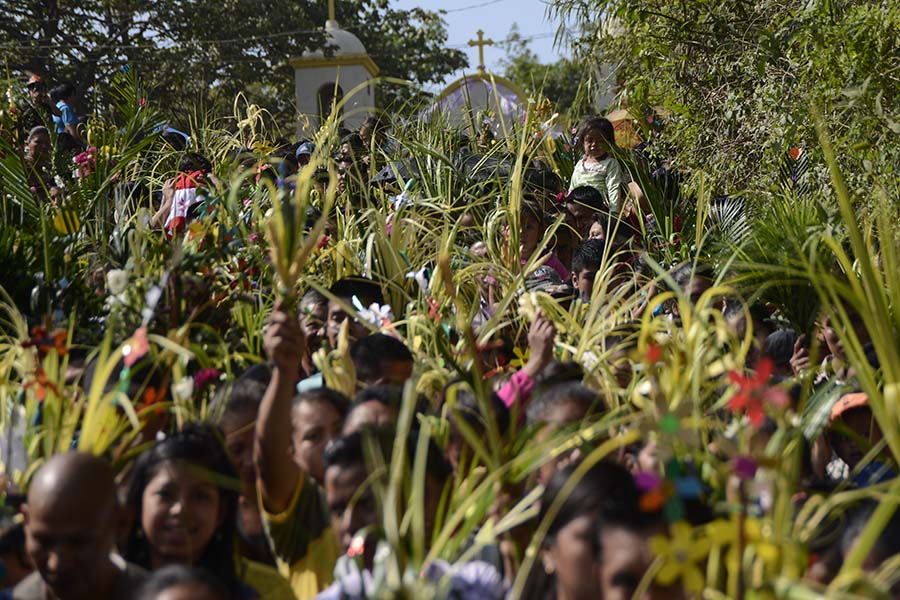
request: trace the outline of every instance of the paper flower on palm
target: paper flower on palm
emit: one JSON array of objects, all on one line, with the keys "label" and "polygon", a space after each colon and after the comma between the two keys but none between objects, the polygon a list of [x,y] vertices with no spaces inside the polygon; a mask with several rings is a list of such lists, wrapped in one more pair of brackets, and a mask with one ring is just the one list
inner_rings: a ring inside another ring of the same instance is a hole
[{"label": "paper flower on palm", "polygon": [[418,284],[422,292],[426,294],[428,293],[430,284],[430,271],[426,266],[417,271],[411,271],[406,274],[406,279],[414,279]]},{"label": "paper flower on palm", "polygon": [[391,324],[394,318],[392,311],[391,306],[387,304],[381,305],[377,303],[371,303],[367,309],[358,310],[358,315],[359,319],[379,328],[387,327]]},{"label": "paper flower on palm", "polygon": [[[728,519],[718,519],[706,525],[709,538],[717,546],[730,548],[725,557],[727,569],[735,571],[741,567],[742,555],[742,548],[752,548],[755,554],[765,563],[771,567],[775,566],[780,556],[780,551],[777,545],[768,541],[771,536],[766,527],[759,519],[735,514]],[[742,545],[738,543],[741,530],[743,534]]]},{"label": "paper flower on palm", "polygon": [[120,269],[113,269],[108,272],[106,276],[107,287],[110,293],[114,295],[118,295],[124,292],[129,280],[128,272]]},{"label": "paper flower on palm", "polygon": [[765,409],[767,404],[783,409],[789,402],[788,394],[781,388],[768,386],[769,379],[774,369],[774,363],[770,358],[764,357],[757,365],[756,373],[752,375],[744,375],[733,370],[728,376],[731,383],[738,386],[738,390],[728,403],[728,408],[734,413],[745,413],[753,426],[758,427],[765,421]]},{"label": "paper flower on palm", "polygon": [[681,579],[685,589],[691,592],[699,592],[703,590],[705,582],[699,563],[705,559],[709,552],[711,545],[703,530],[694,530],[688,523],[681,521],[671,525],[669,537],[661,536],[656,536],[650,539],[650,549],[656,556],[662,560],[662,565],[655,580],[664,585],[670,585]]}]

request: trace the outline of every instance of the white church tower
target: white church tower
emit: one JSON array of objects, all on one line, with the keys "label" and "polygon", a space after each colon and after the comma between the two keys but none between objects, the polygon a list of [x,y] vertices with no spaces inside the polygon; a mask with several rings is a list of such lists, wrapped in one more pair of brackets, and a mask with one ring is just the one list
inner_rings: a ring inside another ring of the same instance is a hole
[{"label": "white church tower", "polygon": [[[373,79],[378,74],[378,68],[369,56],[360,40],[353,34],[340,28],[335,18],[334,5],[332,0],[329,3],[329,18],[325,24],[326,44],[333,53],[328,57],[323,50],[305,51],[302,56],[293,59],[289,62],[295,69],[295,87],[296,103],[299,115],[298,126],[298,137],[311,137],[331,112],[332,108],[347,96],[347,102],[341,110],[341,124],[349,129],[357,129],[375,109],[375,87]],[[357,91],[350,95],[358,87]]]}]

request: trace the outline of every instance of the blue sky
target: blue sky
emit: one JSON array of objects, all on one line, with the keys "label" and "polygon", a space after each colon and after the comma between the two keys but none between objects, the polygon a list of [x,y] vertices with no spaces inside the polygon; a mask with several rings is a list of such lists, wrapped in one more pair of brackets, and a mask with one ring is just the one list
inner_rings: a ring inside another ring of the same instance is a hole
[{"label": "blue sky", "polygon": [[[546,5],[544,0],[393,0],[395,8],[406,9],[418,6],[428,10],[447,10],[444,18],[447,23],[449,46],[461,49],[468,54],[470,67],[474,69],[478,63],[477,48],[470,48],[465,42],[475,38],[478,29],[483,29],[485,38],[491,38],[498,42],[506,38],[513,23],[517,24],[523,37],[533,37],[529,45],[543,63],[555,62],[561,55],[553,46],[553,39],[557,28],[556,23],[546,20]],[[485,48],[485,61],[489,70],[497,67],[497,63],[506,56],[503,50],[495,46]]]}]

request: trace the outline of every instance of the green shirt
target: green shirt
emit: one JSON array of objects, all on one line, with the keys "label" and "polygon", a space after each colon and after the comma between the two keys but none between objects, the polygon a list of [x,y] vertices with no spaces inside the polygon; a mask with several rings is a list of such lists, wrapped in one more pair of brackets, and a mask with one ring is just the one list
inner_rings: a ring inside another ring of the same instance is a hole
[{"label": "green shirt", "polygon": [[621,191],[623,184],[627,183],[623,175],[623,171],[617,160],[611,155],[597,163],[585,164],[584,157],[576,163],[569,187],[569,191],[582,186],[594,187],[607,201],[612,215],[617,215],[621,207]]}]

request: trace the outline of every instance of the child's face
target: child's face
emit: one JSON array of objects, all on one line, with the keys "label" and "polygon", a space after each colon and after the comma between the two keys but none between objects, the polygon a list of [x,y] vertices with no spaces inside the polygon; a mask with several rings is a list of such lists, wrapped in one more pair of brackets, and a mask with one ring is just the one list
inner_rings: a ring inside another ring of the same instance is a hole
[{"label": "child's face", "polygon": [[596,130],[588,130],[583,137],[583,151],[586,156],[596,159],[602,159],[606,157],[608,152],[608,143],[603,137],[600,131]]},{"label": "child's face", "polygon": [[169,564],[182,564],[193,565],[200,559],[222,521],[223,509],[219,487],[209,479],[201,476],[196,466],[186,464],[164,463],[149,482],[143,493],[141,525],[151,549],[153,568]]},{"label": "child's face", "polygon": [[520,221],[520,234],[519,238],[520,246],[520,258],[523,260],[528,260],[534,252],[541,240],[543,233],[540,221],[529,211],[523,211]]},{"label": "child's face", "polygon": [[590,300],[592,295],[597,269],[585,268],[572,275],[574,285],[578,291],[581,299],[586,302]]},{"label": "child's face", "polygon": [[591,226],[588,232],[588,239],[595,239],[603,241],[606,237],[603,225],[599,221],[594,221]]}]

